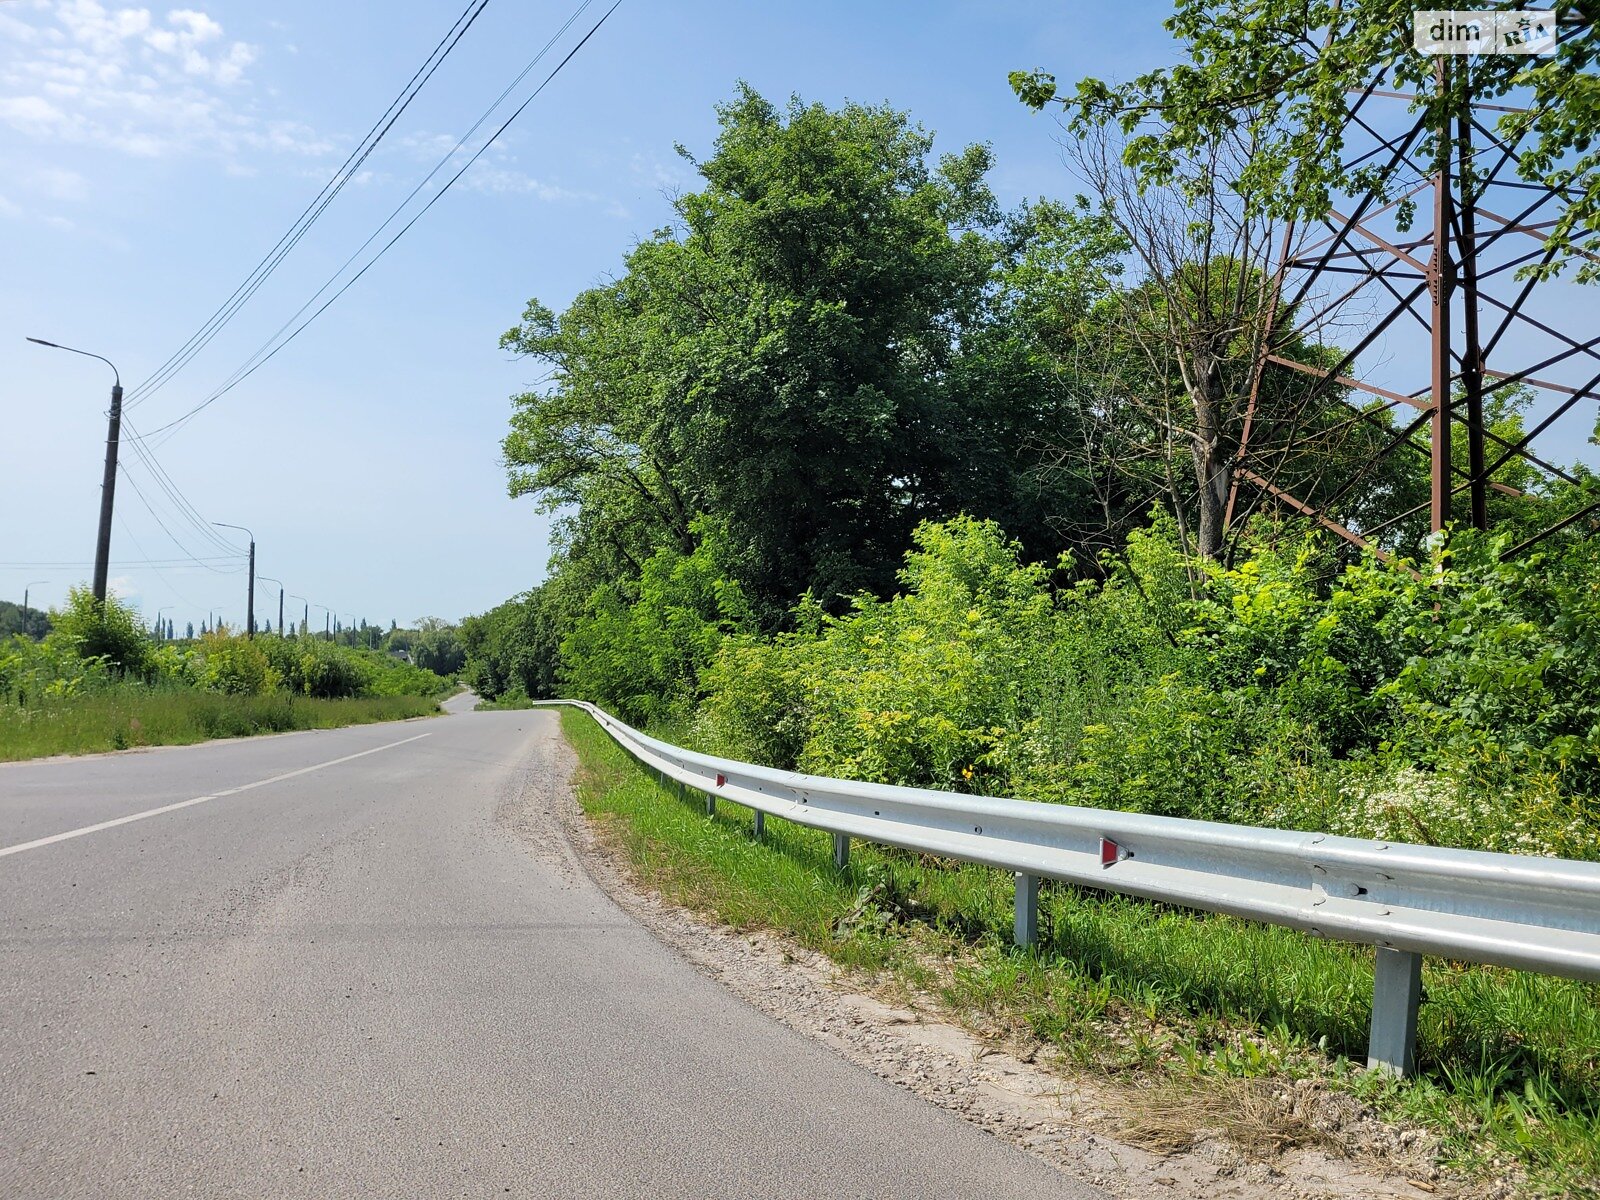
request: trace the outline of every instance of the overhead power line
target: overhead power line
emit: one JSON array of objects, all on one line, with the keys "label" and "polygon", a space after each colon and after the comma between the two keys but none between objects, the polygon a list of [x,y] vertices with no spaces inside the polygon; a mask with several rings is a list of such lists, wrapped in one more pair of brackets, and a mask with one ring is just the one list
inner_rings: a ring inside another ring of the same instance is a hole
[{"label": "overhead power line", "polygon": [[[621,0],[616,0],[534,90],[423,206],[363,266],[308,317],[274,345],[288,325],[283,327],[222,385],[187,412],[142,436],[143,440],[176,430],[241,383],[285,348],[376,264],[451,188],[545,89],[620,6]],[[526,75],[561,34],[593,0],[585,0],[568,21],[474,126],[473,131],[486,121],[520,79]],[[367,242],[357,251],[357,255],[397,218],[404,207],[471,135],[469,131]],[[357,256],[352,256],[295,316],[302,312],[331,286]]]},{"label": "overhead power line", "polygon": [[[210,547],[230,554],[238,552],[238,547],[219,534],[216,529],[185,496],[156,458],[153,450],[144,446],[136,428],[126,419],[124,424],[129,435],[122,441],[132,449],[160,490],[165,494],[177,517],[188,525]],[[169,536],[186,554],[192,552],[169,532]]]},{"label": "overhead power line", "polygon": [[128,407],[132,408],[152,396],[197,355],[254,295],[353,177],[481,13],[490,0],[471,0],[416,72],[313,200],[249,275],[193,335],[148,378],[130,391]]},{"label": "overhead power line", "polygon": [[191,563],[218,574],[230,574],[235,572],[209,565],[214,561],[235,561],[245,556],[231,554],[203,557],[195,555],[176,536],[158,513],[143,490],[139,486],[137,481],[126,469],[126,465],[119,465],[119,472],[124,480],[132,487],[136,495],[166,536],[186,557],[181,561]]},{"label": "overhead power line", "polygon": [[[138,565],[149,566],[161,581],[164,586],[185,604],[194,609],[201,607],[172,583],[154,559]],[[118,522],[122,527],[123,531],[139,550],[144,553],[142,545],[119,515]]]}]

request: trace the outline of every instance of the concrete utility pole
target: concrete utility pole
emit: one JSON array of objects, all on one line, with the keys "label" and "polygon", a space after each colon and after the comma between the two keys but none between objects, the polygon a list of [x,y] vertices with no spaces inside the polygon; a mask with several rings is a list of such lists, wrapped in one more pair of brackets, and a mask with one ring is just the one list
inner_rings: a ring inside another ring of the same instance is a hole
[{"label": "concrete utility pole", "polygon": [[32,581],[25,584],[23,608],[25,611],[29,609],[29,600],[30,590],[32,586],[48,583],[48,579],[39,581]]},{"label": "concrete utility pole", "polygon": [[103,604],[106,597],[111,527],[117,467],[123,392],[120,382],[120,373],[111,361],[99,355],[29,336],[28,341],[51,348],[56,348],[102,361],[112,368],[115,380],[111,394],[100,512],[93,585],[93,591],[96,601]]},{"label": "concrete utility pole", "polygon": [[271,577],[259,576],[260,581],[274,583],[279,586],[278,623],[278,635],[281,639],[284,635],[284,587],[281,581]]},{"label": "concrete utility pole", "polygon": [[253,639],[255,631],[254,606],[255,580],[256,545],[253,533],[248,528],[223,522],[212,522],[213,525],[245,532],[249,538],[249,579],[247,595],[247,638]]}]

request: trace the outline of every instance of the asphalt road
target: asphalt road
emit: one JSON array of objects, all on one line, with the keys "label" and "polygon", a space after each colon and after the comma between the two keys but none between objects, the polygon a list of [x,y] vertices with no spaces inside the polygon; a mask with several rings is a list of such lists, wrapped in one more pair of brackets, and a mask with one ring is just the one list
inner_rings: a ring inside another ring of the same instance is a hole
[{"label": "asphalt road", "polygon": [[1086,1197],[1100,1195],[744,1006],[636,925],[581,872],[557,816],[567,786],[555,715],[537,711],[476,714],[0,768],[0,1197],[716,1197]]}]

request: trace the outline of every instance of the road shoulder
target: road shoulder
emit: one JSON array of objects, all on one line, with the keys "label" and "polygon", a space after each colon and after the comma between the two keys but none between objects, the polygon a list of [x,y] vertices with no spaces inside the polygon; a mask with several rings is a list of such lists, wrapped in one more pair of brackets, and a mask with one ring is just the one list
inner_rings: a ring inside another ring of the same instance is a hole
[{"label": "road shoulder", "polygon": [[[1184,1152],[1156,1153],[1115,1136],[1127,1110],[1126,1097],[1111,1079],[1070,1078],[977,1037],[944,1018],[934,996],[885,993],[881,983],[771,931],[743,932],[671,902],[635,881],[623,852],[583,813],[575,795],[569,795],[560,814],[575,857],[590,878],[625,911],[686,961],[752,1006],[854,1063],[1055,1166],[1072,1179],[1132,1199],[1157,1196],[1188,1200],[1225,1196],[1247,1199],[1452,1196],[1454,1190],[1404,1152],[1391,1172],[1379,1165],[1394,1152],[1393,1133],[1351,1101],[1345,1111],[1323,1116],[1346,1126],[1341,1142],[1364,1145],[1358,1157],[1311,1145],[1268,1156],[1248,1156],[1222,1137],[1202,1135]],[[577,758],[562,739],[570,764]]]}]

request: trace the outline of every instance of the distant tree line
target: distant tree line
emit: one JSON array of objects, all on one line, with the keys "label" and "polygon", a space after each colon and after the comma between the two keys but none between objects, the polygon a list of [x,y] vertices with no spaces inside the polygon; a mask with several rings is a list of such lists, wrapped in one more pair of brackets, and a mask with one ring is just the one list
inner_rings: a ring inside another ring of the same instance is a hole
[{"label": "distant tree line", "polygon": [[35,640],[41,640],[51,632],[52,624],[48,614],[36,608],[23,606],[13,602],[0,600],[0,641],[18,635]]}]

